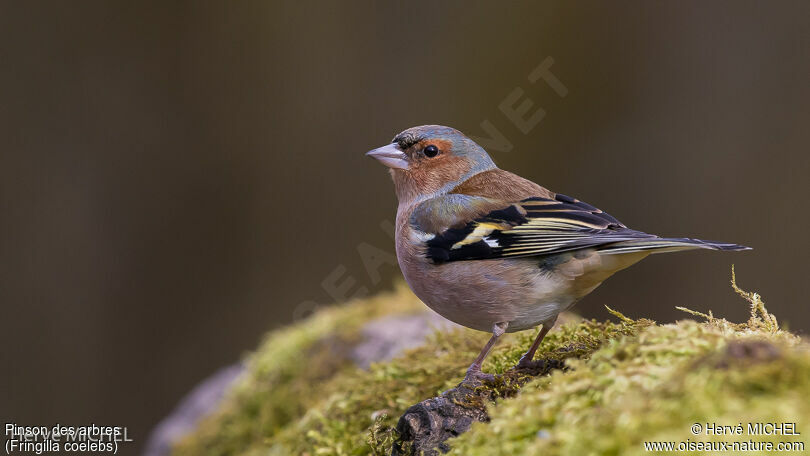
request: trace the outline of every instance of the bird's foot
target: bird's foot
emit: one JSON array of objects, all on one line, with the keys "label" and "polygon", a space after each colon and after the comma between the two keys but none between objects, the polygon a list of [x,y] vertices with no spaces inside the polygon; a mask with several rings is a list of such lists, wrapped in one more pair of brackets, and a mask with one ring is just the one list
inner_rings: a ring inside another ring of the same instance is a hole
[{"label": "bird's foot", "polygon": [[484,373],[479,366],[471,366],[467,371],[467,372],[462,383],[470,383],[474,384],[478,383],[491,382],[495,380],[495,376],[491,374]]},{"label": "bird's foot", "polygon": [[527,360],[521,359],[519,363],[515,366],[513,370],[520,371],[531,371],[538,370],[544,368],[546,364],[547,364],[545,360]]},{"label": "bird's foot", "polygon": [[543,359],[533,360],[525,358],[521,358],[520,362],[511,370],[534,376],[545,375],[556,369],[565,369],[565,365],[563,361],[552,359]]},{"label": "bird's foot", "polygon": [[528,370],[535,369],[540,366],[543,362],[543,360],[534,360],[524,355],[520,359],[516,366],[515,366],[514,370]]}]

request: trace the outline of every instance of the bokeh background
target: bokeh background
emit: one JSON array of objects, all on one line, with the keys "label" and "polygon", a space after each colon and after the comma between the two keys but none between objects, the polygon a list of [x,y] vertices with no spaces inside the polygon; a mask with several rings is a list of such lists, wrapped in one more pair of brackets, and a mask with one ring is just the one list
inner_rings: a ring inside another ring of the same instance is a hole
[{"label": "bokeh background", "polygon": [[[473,136],[486,136],[483,121],[493,125],[512,145],[511,151],[491,151],[498,165],[609,211],[630,226],[655,233],[737,242],[755,247],[747,253],[698,252],[656,256],[614,277],[576,307],[583,315],[607,319],[604,303],[631,315],[671,321],[685,316],[673,308],[682,305],[739,320],[747,315],[744,301],[734,296],[727,282],[734,262],[742,287],[763,293],[770,310],[799,333],[810,329],[807,287],[810,114],[810,3],[799,1],[749,2],[349,2],[1,2],[0,7],[0,347],[2,419],[23,424],[114,424],[128,426],[138,449],[150,428],[197,382],[255,346],[264,332],[353,295],[386,290],[399,276],[398,267],[385,262],[394,246],[383,226],[394,218],[395,200],[387,172],[363,154],[408,127],[428,123],[449,124]],[[515,89],[547,114],[527,135],[515,127],[498,107]],[[564,97],[543,81],[529,82],[530,72],[550,56],[551,71],[568,90]],[[384,264],[368,270],[362,259],[374,254]]]}]

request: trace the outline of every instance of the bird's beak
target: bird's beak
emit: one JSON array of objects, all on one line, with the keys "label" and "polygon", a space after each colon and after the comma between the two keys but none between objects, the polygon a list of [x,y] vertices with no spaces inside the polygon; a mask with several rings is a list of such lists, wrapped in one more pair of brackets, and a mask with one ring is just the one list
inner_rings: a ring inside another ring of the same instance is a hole
[{"label": "bird's beak", "polygon": [[367,152],[366,155],[374,158],[380,161],[381,163],[390,168],[403,169],[408,169],[407,155],[399,149],[398,144],[393,143]]}]

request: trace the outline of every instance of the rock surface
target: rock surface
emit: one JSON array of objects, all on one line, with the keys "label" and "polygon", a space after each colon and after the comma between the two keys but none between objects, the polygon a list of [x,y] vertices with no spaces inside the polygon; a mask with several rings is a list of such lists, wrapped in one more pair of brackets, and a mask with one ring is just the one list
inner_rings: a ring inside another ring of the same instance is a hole
[{"label": "rock surface", "polygon": [[184,397],[174,410],[156,426],[149,436],[143,452],[143,456],[164,456],[170,454],[173,444],[193,430],[200,419],[208,415],[217,408],[226,392],[244,371],[245,367],[241,362],[221,369],[211,376],[203,381]]},{"label": "rock surface", "polygon": [[[399,355],[408,349],[422,345],[427,337],[437,330],[443,331],[459,328],[457,325],[432,312],[424,311],[415,314],[395,315],[381,317],[365,323],[360,331],[362,336],[359,342],[350,344],[341,342],[337,345],[349,345],[344,349],[331,351],[331,356],[345,356],[360,368],[367,369],[371,363],[389,360]],[[172,446],[193,430],[199,421],[217,409],[222,401],[226,391],[233,386],[245,369],[244,364],[239,363],[221,369],[210,377],[204,380],[182,399],[175,409],[154,428],[147,440],[144,456],[165,456],[170,454]]]}]

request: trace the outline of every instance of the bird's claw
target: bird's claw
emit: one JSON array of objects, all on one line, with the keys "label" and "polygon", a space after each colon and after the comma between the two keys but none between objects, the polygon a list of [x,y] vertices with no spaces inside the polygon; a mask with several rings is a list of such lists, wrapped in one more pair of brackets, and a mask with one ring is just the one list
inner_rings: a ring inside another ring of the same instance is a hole
[{"label": "bird's claw", "polygon": [[514,369],[519,371],[522,370],[536,370],[545,366],[547,361],[540,359],[542,360],[535,360],[529,359],[525,357],[522,357],[517,364]]},{"label": "bird's claw", "polygon": [[471,367],[467,372],[462,383],[477,383],[490,382],[494,381],[495,377],[494,375],[482,372],[480,368]]}]

